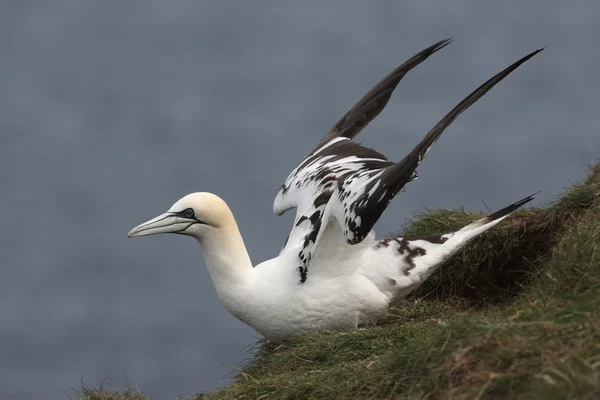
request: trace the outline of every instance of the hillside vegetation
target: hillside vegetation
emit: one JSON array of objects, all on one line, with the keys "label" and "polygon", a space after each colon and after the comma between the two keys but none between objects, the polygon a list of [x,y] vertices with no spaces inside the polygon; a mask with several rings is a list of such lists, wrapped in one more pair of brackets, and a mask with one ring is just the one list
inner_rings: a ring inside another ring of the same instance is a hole
[{"label": "hillside vegetation", "polygon": [[[194,399],[352,399],[365,398],[388,399],[600,399],[600,166],[595,166],[586,181],[569,189],[560,200],[546,207],[520,211],[466,247],[461,253],[437,272],[413,295],[392,310],[389,318],[376,327],[350,332],[323,332],[298,338],[281,346],[263,342],[257,355],[238,375],[233,384],[215,393],[197,395]],[[442,210],[417,216],[405,229],[406,235],[439,233],[458,229],[482,215],[468,212]],[[86,387],[74,397],[93,400],[142,400],[147,397],[136,391],[117,393]]]}]

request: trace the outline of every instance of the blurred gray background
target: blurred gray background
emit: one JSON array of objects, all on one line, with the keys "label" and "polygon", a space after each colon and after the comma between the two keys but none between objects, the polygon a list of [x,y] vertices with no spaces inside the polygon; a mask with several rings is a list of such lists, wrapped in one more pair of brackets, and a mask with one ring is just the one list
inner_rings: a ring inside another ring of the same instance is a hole
[{"label": "blurred gray background", "polygon": [[276,256],[291,225],[291,216],[273,217],[271,201],[286,176],[334,123],[379,79],[419,50],[443,38],[454,37],[456,41],[407,75],[383,113],[358,139],[386,153],[391,159],[400,159],[443,115],[484,80],[535,48],[548,48],[523,66],[457,120],[436,145],[420,169],[420,178],[393,202],[377,226],[380,235],[398,229],[413,213],[428,208],[464,206],[470,210],[496,209],[540,189],[536,206],[555,199],[570,183],[584,178],[587,165],[600,155],[600,49],[600,3],[596,1],[404,1],[162,1],[45,1],[5,0],[0,3],[0,244],[2,259],[0,285],[0,399],[62,399],[68,389],[107,380],[121,388],[126,380],[159,399],[211,390],[228,382],[223,377],[249,356],[247,349],[260,335],[229,315],[218,301],[203,264],[201,252],[193,240],[175,235],[126,240],[129,228],[166,210],[175,200],[192,191],[212,191],[223,197],[234,211],[254,263]]}]

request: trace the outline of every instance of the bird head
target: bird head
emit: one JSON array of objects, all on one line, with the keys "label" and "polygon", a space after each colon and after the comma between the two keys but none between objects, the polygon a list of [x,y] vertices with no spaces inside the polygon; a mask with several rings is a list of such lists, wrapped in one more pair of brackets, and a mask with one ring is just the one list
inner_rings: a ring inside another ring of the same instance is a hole
[{"label": "bird head", "polygon": [[173,233],[187,235],[200,239],[208,234],[212,231],[222,229],[224,223],[232,217],[229,208],[223,200],[214,194],[205,192],[200,192],[187,195],[179,200],[166,212],[131,229],[126,237],[134,237],[151,235],[163,233]]}]

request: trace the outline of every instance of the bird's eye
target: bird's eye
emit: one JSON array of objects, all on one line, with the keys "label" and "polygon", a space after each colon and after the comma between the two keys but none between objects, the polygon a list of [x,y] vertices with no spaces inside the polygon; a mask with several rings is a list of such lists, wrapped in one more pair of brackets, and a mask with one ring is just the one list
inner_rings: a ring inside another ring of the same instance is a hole
[{"label": "bird's eye", "polygon": [[185,218],[192,219],[194,218],[194,213],[193,209],[189,208],[188,208],[183,211],[183,215]]}]

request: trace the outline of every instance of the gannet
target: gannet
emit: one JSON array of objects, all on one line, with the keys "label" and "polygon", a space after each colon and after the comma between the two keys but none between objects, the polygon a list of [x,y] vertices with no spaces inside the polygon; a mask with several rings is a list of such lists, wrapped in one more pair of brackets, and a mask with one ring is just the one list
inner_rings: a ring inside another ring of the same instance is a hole
[{"label": "gannet", "polygon": [[446,39],[426,48],[395,69],[367,93],[323,138],[318,144],[290,174],[277,194],[273,206],[274,213],[280,215],[292,208],[297,209],[292,229],[278,256],[253,267],[232,211],[222,199],[215,194],[203,192],[189,194],[176,202],[167,212],[135,227],[128,234],[128,238],[165,233],[188,235],[196,239],[202,248],[206,266],[219,298],[231,314],[253,328],[269,340],[277,342],[319,330],[356,329],[376,322],[387,315],[389,306],[413,291],[454,254],[474,238],[497,224],[514,211],[533,199],[533,194],[456,231],[421,237],[393,237],[377,240],[372,228],[394,196],[408,183],[417,178],[416,168],[446,128],[463,112],[500,81],[543,49],[539,49],[520,59],[481,85],[453,109],[399,162],[390,161],[382,154],[353,141],[354,137],[382,111],[401,79],[413,68],[450,43],[453,39]]}]

